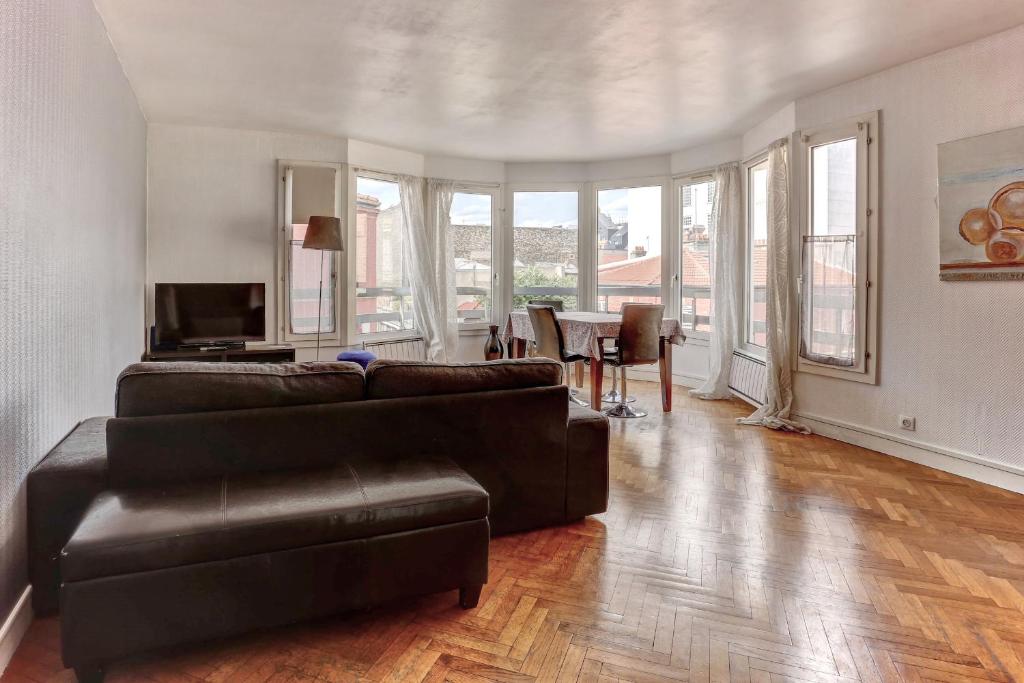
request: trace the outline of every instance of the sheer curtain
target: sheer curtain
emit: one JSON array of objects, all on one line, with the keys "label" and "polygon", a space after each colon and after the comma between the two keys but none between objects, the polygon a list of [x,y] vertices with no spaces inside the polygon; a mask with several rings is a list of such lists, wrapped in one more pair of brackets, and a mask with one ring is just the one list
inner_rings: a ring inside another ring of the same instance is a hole
[{"label": "sheer curtain", "polygon": [[442,307],[437,316],[443,323],[443,350],[432,353],[428,346],[428,358],[445,361],[454,360],[457,351],[458,337],[457,294],[453,245],[451,241],[451,210],[454,194],[454,182],[450,180],[427,179],[428,224],[432,229],[433,248],[435,256],[435,278],[438,294]]},{"label": "sheer curtain", "polygon": [[742,291],[737,277],[737,265],[740,261],[741,195],[739,164],[733,163],[718,167],[714,173],[715,193],[712,217],[712,292],[713,312],[709,347],[710,369],[708,378],[703,385],[690,391],[692,395],[704,399],[724,399],[732,397],[728,387],[733,351],[736,345],[739,327]]},{"label": "sheer curtain", "polygon": [[802,290],[800,320],[799,352],[801,357],[820,363],[840,367],[853,367],[856,361],[856,235],[803,236],[802,273]]},{"label": "sheer curtain", "polygon": [[449,295],[449,290],[454,290],[454,278],[448,277],[454,270],[451,252],[448,242],[448,219],[453,193],[453,184],[447,181],[431,181],[427,186],[428,197],[424,196],[424,180],[419,177],[404,175],[398,178],[402,206],[405,253],[417,325],[425,340],[427,360],[448,361],[449,355],[454,355],[457,342],[457,327],[455,321],[454,294]]},{"label": "sheer curtain", "polygon": [[790,338],[791,330],[791,306],[790,283],[793,277],[790,254],[789,186],[788,140],[784,138],[770,144],[768,160],[768,215],[766,304],[767,390],[764,404],[749,417],[737,419],[740,423],[758,425],[776,429],[809,433],[809,428],[789,419],[793,398]]}]

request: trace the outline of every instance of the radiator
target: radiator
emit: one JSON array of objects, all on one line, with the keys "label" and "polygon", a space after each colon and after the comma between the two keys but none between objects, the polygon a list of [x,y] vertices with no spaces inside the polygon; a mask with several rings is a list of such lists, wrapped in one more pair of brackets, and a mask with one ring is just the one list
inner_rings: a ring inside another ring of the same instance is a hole
[{"label": "radiator", "polygon": [[400,360],[426,360],[425,340],[420,337],[395,340],[389,340],[363,343],[363,348],[374,353],[379,359]]},{"label": "radiator", "polygon": [[758,407],[763,404],[766,393],[766,366],[763,360],[753,358],[747,355],[734,352],[731,366],[729,387],[736,395]]}]

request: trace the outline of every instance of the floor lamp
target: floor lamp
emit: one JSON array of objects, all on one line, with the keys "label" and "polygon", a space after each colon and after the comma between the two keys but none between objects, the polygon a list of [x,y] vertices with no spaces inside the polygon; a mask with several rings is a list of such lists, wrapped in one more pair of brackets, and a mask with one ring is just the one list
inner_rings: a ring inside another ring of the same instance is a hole
[{"label": "floor lamp", "polygon": [[323,277],[324,252],[344,252],[341,231],[341,223],[339,218],[326,216],[310,216],[302,245],[302,249],[313,249],[321,251],[320,276],[320,285],[318,291],[318,314],[316,352],[316,360],[319,360],[322,307]]}]

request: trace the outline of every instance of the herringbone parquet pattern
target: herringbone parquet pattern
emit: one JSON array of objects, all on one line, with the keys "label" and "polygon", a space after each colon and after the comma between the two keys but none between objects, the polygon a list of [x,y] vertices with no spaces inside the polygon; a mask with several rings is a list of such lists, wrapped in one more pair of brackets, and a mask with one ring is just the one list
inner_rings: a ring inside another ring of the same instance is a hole
[{"label": "herringbone parquet pattern", "polygon": [[[744,404],[693,401],[678,392],[675,413],[659,413],[656,386],[631,383],[651,410],[649,419],[613,423],[611,506],[607,514],[570,526],[493,540],[491,578],[477,610],[459,610],[454,593],[119,664],[108,674],[109,681],[616,681],[1024,681],[1024,497],[834,441],[734,425],[733,418],[750,412]],[[60,667],[56,620],[36,621],[2,681],[72,680]]]}]

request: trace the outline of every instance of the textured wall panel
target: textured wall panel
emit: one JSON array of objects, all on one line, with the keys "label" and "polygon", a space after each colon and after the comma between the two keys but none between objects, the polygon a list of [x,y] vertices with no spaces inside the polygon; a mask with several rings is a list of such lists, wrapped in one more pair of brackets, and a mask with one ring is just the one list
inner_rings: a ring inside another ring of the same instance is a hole
[{"label": "textured wall panel", "polygon": [[[797,102],[797,127],[810,127],[875,110],[881,110],[881,163],[879,385],[871,386],[798,373],[796,385],[797,410],[910,438],[946,449],[1024,469],[1024,424],[1021,397],[1024,380],[1020,351],[1024,332],[1024,282],[939,282],[938,274],[937,145],[943,142],[1024,125],[1024,26],[879,73]],[[916,434],[897,429],[898,414],[917,416]]]},{"label": "textured wall panel", "polygon": [[0,5],[0,619],[7,613],[26,584],[24,483],[27,472],[80,418],[112,412],[114,378],[119,370],[142,350],[145,253],[145,121],[90,0],[1,0]]}]

